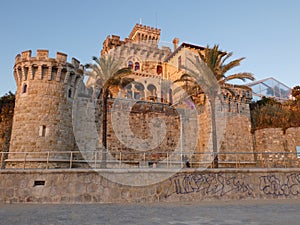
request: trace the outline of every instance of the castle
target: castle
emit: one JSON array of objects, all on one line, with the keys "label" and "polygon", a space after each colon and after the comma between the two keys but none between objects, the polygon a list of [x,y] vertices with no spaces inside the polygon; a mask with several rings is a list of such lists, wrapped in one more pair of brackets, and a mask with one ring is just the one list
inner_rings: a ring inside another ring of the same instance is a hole
[{"label": "castle", "polygon": [[[200,96],[197,100],[202,102],[196,106],[190,101],[177,104],[179,98],[175,91],[178,86],[172,84],[183,74],[183,66],[190,67],[189,59],[205,48],[187,43],[179,44],[178,38],[173,39],[173,49],[159,45],[160,35],[160,29],[136,24],[128,37],[123,40],[114,35],[106,37],[100,55],[108,54],[122,61],[122,67],[130,67],[132,71],[131,77],[135,81],[121,90],[112,89],[108,105],[107,137],[108,167],[118,167],[121,160],[125,162],[122,166],[131,167],[149,166],[157,162],[164,166],[163,162],[171,159],[175,162],[182,162],[184,157],[195,167],[201,166],[201,163],[210,163],[212,150],[211,114],[209,104],[204,95]],[[70,166],[70,161],[75,160],[71,167],[86,167],[87,162],[94,162],[88,166],[98,166],[103,157],[101,153],[101,111],[97,110],[102,107],[100,102],[94,99],[96,91],[91,78],[85,83],[84,77],[85,69],[76,58],[72,58],[68,63],[66,54],[57,52],[56,58],[48,58],[48,50],[38,50],[35,57],[29,49],[16,56],[14,68],[14,76],[17,86],[14,114],[9,152],[5,159],[5,167],[10,168],[22,168],[26,163],[26,168],[62,168]],[[221,99],[217,101],[217,113],[219,157],[219,163],[226,165],[233,163],[255,164],[253,135],[251,129],[249,104],[252,98],[251,91],[236,87],[237,94],[233,96],[224,92]]]}]

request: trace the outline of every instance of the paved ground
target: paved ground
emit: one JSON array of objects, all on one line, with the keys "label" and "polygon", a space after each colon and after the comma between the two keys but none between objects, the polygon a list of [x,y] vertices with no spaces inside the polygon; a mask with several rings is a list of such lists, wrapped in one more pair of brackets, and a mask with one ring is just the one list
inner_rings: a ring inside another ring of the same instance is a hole
[{"label": "paved ground", "polygon": [[200,224],[211,225],[237,225],[241,224],[246,225],[283,225],[293,225],[300,224],[300,200],[280,200],[258,201],[253,201],[206,202],[178,203],[172,204],[168,203],[152,204],[76,204],[64,205],[32,204],[0,204],[0,224],[11,225],[28,225],[50,225],[54,224],[73,225],[89,224],[93,225],[100,224],[115,225],[119,224],[126,225],[140,224],[144,225],[159,224],[181,225],[185,224],[196,225]]}]

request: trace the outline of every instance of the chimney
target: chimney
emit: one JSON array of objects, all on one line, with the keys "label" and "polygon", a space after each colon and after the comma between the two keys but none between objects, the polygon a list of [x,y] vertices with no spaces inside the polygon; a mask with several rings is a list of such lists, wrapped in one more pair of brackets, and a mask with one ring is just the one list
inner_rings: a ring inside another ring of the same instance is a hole
[{"label": "chimney", "polygon": [[174,38],[173,41],[174,52],[178,47],[179,39],[178,38]]}]

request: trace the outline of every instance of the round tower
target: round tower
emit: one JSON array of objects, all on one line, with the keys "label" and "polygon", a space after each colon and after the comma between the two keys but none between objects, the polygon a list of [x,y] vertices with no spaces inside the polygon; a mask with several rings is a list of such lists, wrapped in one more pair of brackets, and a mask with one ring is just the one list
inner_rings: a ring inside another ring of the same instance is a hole
[{"label": "round tower", "polygon": [[16,56],[14,68],[14,76],[17,86],[15,107],[9,155],[5,165],[9,168],[19,168],[26,164],[25,168],[66,167],[70,158],[70,154],[63,154],[62,152],[72,151],[76,148],[72,124],[72,109],[73,99],[78,83],[83,80],[83,69],[79,61],[73,58],[71,63],[67,63],[67,54],[56,52],[56,58],[48,58],[48,50],[37,50],[36,58],[31,56],[31,51],[27,50]]}]

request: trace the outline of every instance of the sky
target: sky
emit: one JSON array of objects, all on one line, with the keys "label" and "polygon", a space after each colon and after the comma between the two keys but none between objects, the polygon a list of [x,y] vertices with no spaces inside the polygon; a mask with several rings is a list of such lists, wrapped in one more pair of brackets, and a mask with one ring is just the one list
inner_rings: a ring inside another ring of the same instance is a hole
[{"label": "sky", "polygon": [[247,58],[232,72],[252,72],[257,80],[272,77],[291,87],[300,85],[299,77],[300,49],[300,1],[296,0],[170,0],[53,0],[1,0],[0,5],[0,97],[9,91],[16,92],[16,87],[13,75],[13,69],[15,56],[26,50],[32,50],[32,56],[36,55],[36,49],[49,49],[49,57],[55,57],[57,51],[67,53],[69,62],[73,56],[83,64],[92,62],[92,56],[98,56],[103,42],[107,36],[113,34],[118,35],[123,39],[127,37],[136,23],[140,23],[161,29],[161,43],[172,46],[173,37],[178,37],[180,41],[203,46],[219,44],[221,50],[233,53],[231,60],[243,57]]}]

